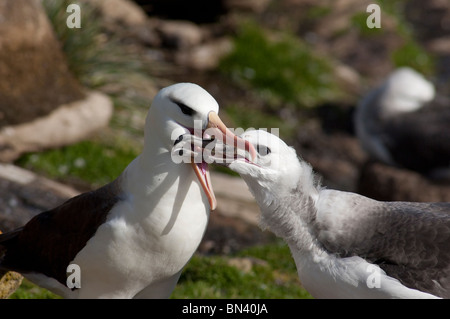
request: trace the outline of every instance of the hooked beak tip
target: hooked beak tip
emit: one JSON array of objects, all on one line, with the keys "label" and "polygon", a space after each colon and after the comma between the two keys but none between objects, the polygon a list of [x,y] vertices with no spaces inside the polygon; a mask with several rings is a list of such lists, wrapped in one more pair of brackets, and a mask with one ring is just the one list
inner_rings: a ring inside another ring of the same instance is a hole
[{"label": "hooked beak tip", "polygon": [[207,128],[215,128],[219,130],[225,138],[225,144],[229,144],[229,142],[233,141],[233,146],[239,149],[243,149],[248,152],[251,158],[250,159],[252,162],[256,160],[257,153],[253,145],[248,141],[241,138],[236,135],[223,123],[219,117],[215,112],[211,111],[208,116],[208,123]]}]

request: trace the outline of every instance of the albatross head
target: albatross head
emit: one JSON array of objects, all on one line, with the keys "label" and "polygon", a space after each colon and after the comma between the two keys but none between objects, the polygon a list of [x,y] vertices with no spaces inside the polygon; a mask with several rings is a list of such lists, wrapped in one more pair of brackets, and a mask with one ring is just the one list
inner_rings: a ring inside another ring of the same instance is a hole
[{"label": "albatross head", "polygon": [[237,155],[233,161],[227,165],[232,170],[240,174],[247,184],[259,204],[270,205],[275,199],[282,198],[301,187],[307,196],[314,189],[306,189],[305,187],[314,187],[314,177],[310,166],[304,162],[300,161],[294,148],[290,147],[278,137],[263,130],[251,130],[239,136],[253,145],[257,152],[256,159],[251,161],[244,157]]},{"label": "albatross head", "polygon": [[388,78],[381,88],[381,97],[380,104],[382,117],[387,117],[405,112],[412,112],[418,110],[426,103],[431,101],[435,96],[435,89],[432,83],[425,79],[421,74],[410,68],[403,67],[394,71]]},{"label": "albatross head", "polygon": [[[149,148],[151,153],[173,153],[176,147],[178,152],[183,153],[179,146],[188,142],[190,150],[201,150],[206,142],[214,141],[211,134],[204,134],[206,129],[213,133],[215,138],[219,138],[226,143],[241,146],[247,149],[250,154],[255,154],[253,147],[249,142],[243,141],[232,133],[221,120],[218,115],[219,106],[215,99],[204,89],[194,83],[178,83],[162,89],[154,99],[146,120],[145,131],[145,148]],[[176,162],[181,165],[189,163],[194,171],[207,197],[212,210],[216,209],[217,204],[211,184],[208,166],[201,156],[195,162],[189,152],[187,162],[185,157],[183,162]]]}]

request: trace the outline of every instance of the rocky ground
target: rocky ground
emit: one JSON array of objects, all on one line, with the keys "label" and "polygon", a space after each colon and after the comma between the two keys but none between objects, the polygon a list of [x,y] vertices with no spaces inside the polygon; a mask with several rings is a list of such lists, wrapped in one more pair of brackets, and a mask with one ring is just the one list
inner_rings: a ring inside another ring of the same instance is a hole
[{"label": "rocky ground", "polygon": [[[102,41],[117,40],[134,56],[148,66],[153,79],[140,82],[127,88],[132,94],[139,93],[148,103],[160,88],[174,82],[185,81],[196,82],[209,91],[224,108],[236,101],[258,108],[265,108],[265,102],[256,94],[217,71],[218,61],[233,49],[232,38],[243,20],[251,18],[268,29],[289,31],[302,39],[318,54],[330,60],[341,90],[345,92],[346,99],[331,102],[287,116],[301,118],[294,133],[286,140],[296,148],[300,156],[311,164],[322,179],[322,184],[327,187],[359,192],[381,200],[450,201],[450,185],[433,182],[413,172],[370,162],[354,136],[352,125],[352,114],[359,98],[386,76],[394,67],[389,55],[404,43],[404,36],[398,32],[398,21],[388,14],[382,16],[382,34],[367,36],[350,23],[359,16],[367,17],[365,10],[372,1],[360,0],[315,1],[307,0],[184,1],[172,0],[145,1],[113,0],[80,0],[94,4],[104,31]],[[0,78],[9,78],[8,82],[0,81],[0,156],[3,162],[10,162],[25,152],[32,150],[16,145],[12,137],[24,125],[35,124],[36,119],[42,120],[62,105],[83,100],[87,91],[69,74],[57,42],[40,8],[30,7],[28,12],[17,11],[29,0],[9,0],[0,5],[0,17],[8,13],[8,24],[0,24],[0,46],[4,48],[0,54]],[[206,253],[225,253],[269,240],[271,235],[258,229],[258,208],[240,179],[214,174],[213,181],[219,202],[219,209],[211,215],[211,221],[199,251]],[[20,226],[34,214],[53,207],[80,191],[74,188],[60,185],[9,164],[0,165],[1,212],[0,229],[7,230]],[[445,0],[408,0],[404,16],[420,44],[437,57],[434,78],[442,91],[450,90],[450,3]],[[99,93],[108,97],[124,89],[120,86],[110,83],[99,88]],[[50,145],[41,145],[40,148],[58,147],[88,137],[90,132],[86,127],[86,134]],[[26,28],[39,31],[40,38],[23,36]],[[101,117],[107,122],[111,115],[106,110]],[[384,5],[395,11],[396,2]],[[144,115],[139,115],[136,122],[142,125]],[[17,112],[11,112],[10,104],[17,106]],[[41,45],[43,37],[50,45]],[[20,140],[21,145],[34,144]],[[105,101],[105,110],[112,107]],[[31,112],[27,105],[35,105]],[[23,13],[31,19],[23,19]],[[11,150],[19,150],[11,156]]]},{"label": "rocky ground", "polygon": [[[263,103],[252,94],[215,72],[219,58],[230,52],[230,36],[236,31],[239,19],[250,15],[266,27],[288,30],[305,39],[316,51],[332,60],[341,88],[348,93],[348,98],[317,106],[314,111],[293,115],[306,118],[289,141],[304,159],[309,162],[322,177],[324,186],[360,192],[382,200],[411,200],[424,201],[449,200],[450,193],[444,184],[436,184],[412,172],[389,167],[377,170],[367,163],[368,158],[355,138],[352,123],[353,110],[359,99],[382,80],[394,67],[389,56],[405,41],[398,29],[398,21],[388,14],[382,16],[382,35],[367,37],[350,24],[356,14],[364,13],[370,1],[353,0],[325,1],[286,0],[275,3],[268,1],[220,1],[220,5],[207,5],[202,1],[193,1],[194,5],[205,6],[202,16],[190,16],[183,5],[174,5],[178,1],[151,1],[138,1],[151,17],[142,25],[152,25],[153,32],[142,32],[142,26],[131,25],[128,29],[138,42],[142,41],[152,50],[152,54],[167,63],[164,71],[172,81],[193,81],[203,86],[225,106],[237,100],[256,105]],[[434,0],[426,2],[408,1],[403,14],[418,41],[437,58],[434,77],[441,92],[449,91],[450,21],[450,5],[444,1]],[[407,185],[426,185],[434,195],[428,196],[418,187],[411,187]],[[366,185],[372,185],[373,192],[359,181],[364,172]],[[397,181],[394,189],[384,186],[390,181]],[[311,19],[311,12],[316,12],[316,19]],[[191,21],[179,21],[183,17]]]}]

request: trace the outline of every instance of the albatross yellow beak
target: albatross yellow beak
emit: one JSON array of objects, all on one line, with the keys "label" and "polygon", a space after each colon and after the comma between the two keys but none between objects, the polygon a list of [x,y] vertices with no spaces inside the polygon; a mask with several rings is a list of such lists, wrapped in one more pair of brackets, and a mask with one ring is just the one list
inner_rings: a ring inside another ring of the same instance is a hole
[{"label": "albatross yellow beak", "polygon": [[[213,129],[214,133],[216,139],[222,140],[224,144],[231,145],[235,148],[239,149],[243,149],[249,153],[252,159],[256,159],[256,151],[251,143],[238,137],[232,132],[226,126],[215,112],[210,112],[208,116],[208,122],[207,129]],[[208,199],[212,211],[216,209],[217,205],[217,201],[211,184],[209,168],[206,162],[202,161],[201,163],[197,163],[191,162],[191,165]]]}]

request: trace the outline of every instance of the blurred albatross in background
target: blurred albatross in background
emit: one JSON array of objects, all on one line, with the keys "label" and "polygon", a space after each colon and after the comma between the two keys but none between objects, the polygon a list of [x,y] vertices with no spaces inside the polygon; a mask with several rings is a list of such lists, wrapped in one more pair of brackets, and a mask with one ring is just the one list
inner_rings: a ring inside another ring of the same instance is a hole
[{"label": "blurred albatross in background", "polygon": [[261,210],[261,224],[286,241],[291,249],[302,284],[315,298],[450,298],[450,203],[380,202],[354,193],[323,189],[319,186],[309,165],[298,158],[294,149],[288,146],[276,136],[260,130],[246,132],[241,137],[253,144],[258,154],[254,163],[239,155],[227,166],[240,174],[253,194]]},{"label": "blurred albatross in background", "polygon": [[381,86],[375,89],[362,99],[355,114],[355,125],[356,133],[364,149],[375,159],[389,165],[403,167],[433,177],[447,176],[450,171],[450,98],[436,94],[435,87],[420,74],[407,67],[395,70]]}]

